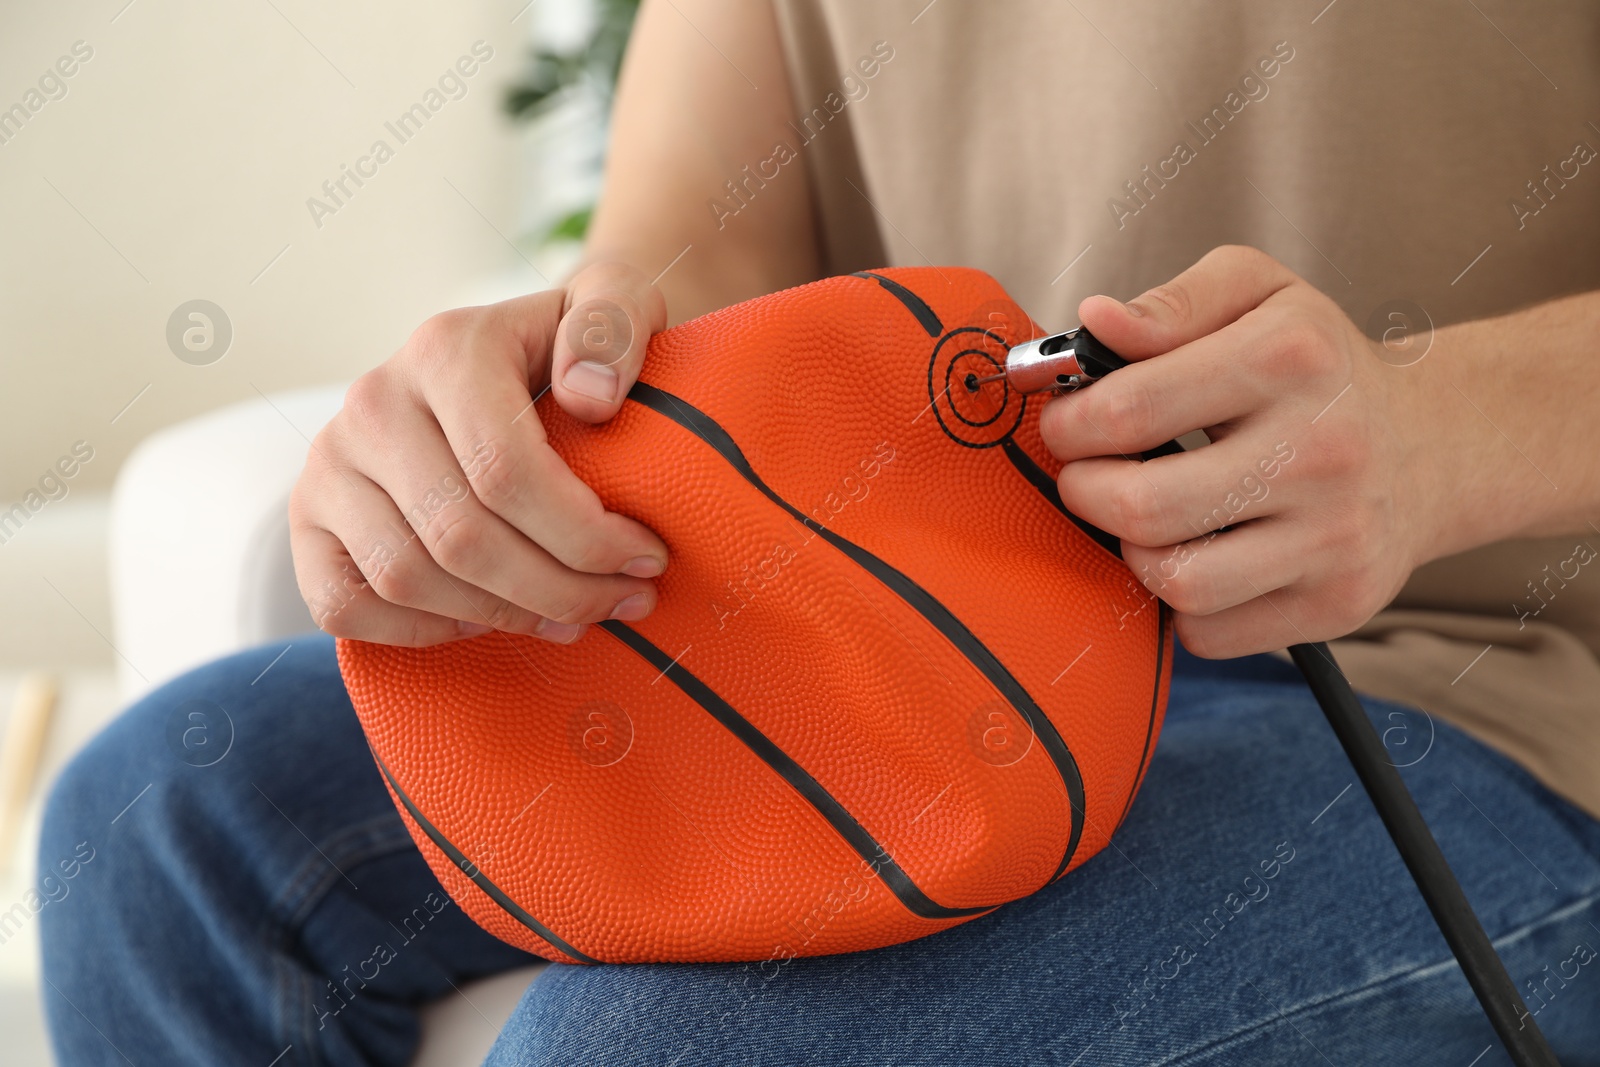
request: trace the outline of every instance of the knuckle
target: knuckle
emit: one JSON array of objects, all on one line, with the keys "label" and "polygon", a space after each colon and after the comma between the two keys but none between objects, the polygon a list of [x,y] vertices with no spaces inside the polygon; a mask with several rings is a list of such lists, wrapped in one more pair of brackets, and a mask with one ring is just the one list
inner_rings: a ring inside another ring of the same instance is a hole
[{"label": "knuckle", "polygon": [[413,355],[424,356],[439,349],[452,347],[465,330],[470,313],[467,309],[449,309],[430,316],[415,329],[408,339],[406,347]]},{"label": "knuckle", "polygon": [[1362,432],[1340,435],[1337,455],[1345,472],[1365,472],[1372,464],[1376,448],[1374,440]]},{"label": "knuckle", "polygon": [[1158,533],[1162,515],[1161,503],[1156,489],[1143,478],[1135,476],[1126,479],[1109,496],[1120,531],[1124,538],[1140,545],[1153,546],[1161,543]]},{"label": "knuckle", "polygon": [[554,622],[572,624],[590,621],[598,617],[603,617],[607,613],[599,610],[598,598],[579,590],[551,591],[548,595],[548,600],[540,614]]},{"label": "knuckle", "polygon": [[644,322],[664,320],[665,305],[661,292],[647,274],[634,265],[617,260],[602,260],[592,264],[574,278],[570,289],[575,292],[619,292],[637,305],[637,309],[645,316]]},{"label": "knuckle", "polygon": [[1346,523],[1339,540],[1346,558],[1354,565],[1358,574],[1365,576],[1371,576],[1375,569],[1374,565],[1381,555],[1380,538],[1369,522],[1351,521]]},{"label": "knuckle", "polygon": [[1311,481],[1339,478],[1363,471],[1368,466],[1372,453],[1372,443],[1361,434],[1338,427],[1337,431],[1324,434],[1315,447],[1306,449],[1308,462],[1300,473],[1301,478]]},{"label": "knuckle", "polygon": [[598,527],[599,509],[594,516],[574,516],[581,534],[573,545],[556,554],[563,564],[573,570],[594,574],[611,570],[614,556],[602,538]]},{"label": "knuckle", "polygon": [[1386,580],[1381,562],[1381,538],[1365,523],[1346,523],[1339,526],[1330,540],[1336,545],[1344,564],[1341,572],[1329,581],[1329,592],[1333,595],[1320,599],[1331,606],[1329,622],[1343,635],[1364,623],[1387,603],[1394,591]]},{"label": "knuckle", "polygon": [[1239,244],[1225,244],[1215,248],[1206,258],[1213,258],[1220,263],[1232,267],[1259,267],[1276,263],[1276,260],[1259,249],[1252,246]]},{"label": "knuckle", "polygon": [[375,593],[384,600],[390,603],[406,606],[414,605],[419,599],[423,589],[423,575],[421,569],[404,556],[373,567],[367,577],[367,582]]},{"label": "knuckle", "polygon": [[618,259],[599,260],[585,268],[575,281],[579,279],[596,286],[606,286],[620,288],[643,288],[651,283],[643,271],[634,265]]},{"label": "knuckle", "polygon": [[1154,405],[1148,389],[1141,385],[1127,384],[1107,391],[1101,403],[1101,427],[1111,443],[1119,452],[1128,453],[1139,449],[1154,420]]},{"label": "knuckle", "polygon": [[1172,282],[1155,286],[1144,294],[1145,299],[1163,306],[1180,322],[1186,322],[1191,318],[1193,305],[1192,298],[1186,286]]},{"label": "knuckle", "polygon": [[1285,379],[1299,379],[1314,376],[1329,363],[1330,351],[1321,330],[1305,318],[1296,317],[1278,328],[1276,341],[1269,362],[1275,374]]},{"label": "knuckle", "polygon": [[287,514],[291,529],[306,529],[315,526],[312,508],[308,495],[312,492],[307,485],[307,479],[303,474],[291,489],[287,507]]},{"label": "knuckle", "polygon": [[340,416],[319,432],[316,440],[319,450],[325,442],[331,443],[343,434],[345,422],[351,423],[356,430],[378,431],[387,423],[394,401],[393,391],[381,367],[358,377],[346,391]]},{"label": "knuckle", "polygon": [[470,335],[478,329],[483,311],[477,308],[456,308],[433,314],[413,331],[403,350],[407,359],[425,371],[435,370],[454,359],[467,344]]},{"label": "knuckle", "polygon": [[1261,356],[1281,382],[1310,378],[1320,374],[1329,361],[1330,352],[1323,331],[1305,315],[1279,315],[1270,325]]},{"label": "knuckle", "polygon": [[504,631],[517,629],[523,620],[524,614],[523,610],[503,599],[496,599],[481,615],[480,621],[494,629]]},{"label": "knuckle", "polygon": [[1191,569],[1182,570],[1166,583],[1162,591],[1162,598],[1178,613],[1190,615],[1202,615],[1209,614],[1210,603],[1206,591],[1203,587],[1206,583]]},{"label": "knuckle", "polygon": [[1265,281],[1283,281],[1293,275],[1279,260],[1256,247],[1238,244],[1230,244],[1216,247],[1206,258],[1212,261],[1212,265],[1227,273],[1246,275]]},{"label": "knuckle", "polygon": [[467,577],[475,570],[484,550],[487,538],[487,524],[478,517],[458,508],[448,508],[434,516],[426,526],[428,549],[434,560],[449,573]]},{"label": "knuckle", "polygon": [[1180,611],[1175,621],[1175,629],[1184,648],[1198,657],[1205,659],[1214,659],[1223,658],[1220,644],[1217,638],[1217,627]]},{"label": "knuckle", "polygon": [[1375,614],[1383,605],[1384,598],[1379,584],[1371,571],[1361,570],[1348,575],[1337,583],[1337,593],[1333,600],[1330,624],[1337,632],[1336,636],[1345,634],[1359,627]]},{"label": "knuckle", "polygon": [[330,581],[311,583],[319,587],[308,592],[303,585],[301,591],[316,627],[336,637],[359,637],[360,624],[363,608],[354,597],[338,592]]},{"label": "knuckle", "polygon": [[335,636],[357,636],[357,620],[362,612],[362,599],[371,586],[357,569],[347,564],[331,569],[306,566],[296,559],[297,585],[314,623],[317,627]]},{"label": "knuckle", "polygon": [[1065,421],[1068,414],[1068,405],[1064,403],[1067,397],[1058,397],[1048,401],[1041,409],[1038,424],[1038,429],[1041,440],[1053,454],[1058,454],[1067,439]]},{"label": "knuckle", "polygon": [[476,459],[465,472],[475,495],[485,506],[500,514],[519,503],[523,495],[527,480],[522,468],[511,451],[498,442],[490,441],[485,448],[475,453]]},{"label": "knuckle", "polygon": [[347,611],[331,611],[323,613],[316,621],[318,628],[331,636],[339,638],[358,638],[360,629],[358,621],[354,616],[359,613],[358,608]]}]

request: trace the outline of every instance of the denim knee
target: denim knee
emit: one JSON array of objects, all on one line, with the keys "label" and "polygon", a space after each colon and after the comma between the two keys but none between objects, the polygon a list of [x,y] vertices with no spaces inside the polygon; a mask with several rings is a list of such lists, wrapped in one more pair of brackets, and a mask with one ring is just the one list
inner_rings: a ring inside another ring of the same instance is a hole
[{"label": "denim knee", "polygon": [[[71,759],[49,789],[43,815],[38,856],[41,889],[59,894],[61,906],[45,909],[43,932],[48,939],[94,928],[97,938],[107,935],[106,923],[119,915],[138,915],[146,925],[156,918],[151,912],[156,900],[171,900],[170,882],[187,878],[180,858],[183,850],[172,847],[184,837],[184,824],[204,814],[206,781],[180,755],[183,729],[210,729],[214,737],[223,733],[220,703],[209,696],[213,686],[227,677],[212,666],[153,691],[125,710]],[[82,906],[69,906],[69,897],[93,897]],[[173,733],[179,735],[179,752],[166,742]],[[198,733],[190,733],[190,742],[200,744]],[[59,888],[46,880],[59,879]]]},{"label": "denim knee", "polygon": [[[339,817],[360,806],[323,804],[318,785],[341,777],[343,766],[375,777],[338,675],[330,640],[298,638],[287,655],[282,645],[255,649],[201,667],[154,690],[126,709],[69,762],[49,791],[40,840],[40,875],[92,848],[96,857],[76,879],[80,890],[92,882],[99,917],[73,916],[73,925],[103,922],[129,908],[151,927],[164,921],[150,907],[219,908],[227,899],[260,898],[283,876],[285,846],[312,853],[304,834],[318,835],[317,807]],[[388,802],[375,782],[372,788],[385,811]]]}]

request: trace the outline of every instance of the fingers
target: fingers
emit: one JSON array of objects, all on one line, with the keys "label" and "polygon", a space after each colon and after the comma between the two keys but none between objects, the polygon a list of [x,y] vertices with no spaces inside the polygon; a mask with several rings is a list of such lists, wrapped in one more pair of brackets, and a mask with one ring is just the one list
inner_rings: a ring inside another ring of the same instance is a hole
[{"label": "fingers", "polygon": [[[397,415],[391,434],[359,438],[346,444],[357,467],[372,479],[366,485],[358,475],[321,485],[313,518],[337,534],[360,563],[367,543],[376,539],[375,553],[391,549],[393,540],[404,540],[406,552],[387,568],[393,576],[363,568],[380,594],[391,601],[467,618],[560,641],[576,640],[578,625],[613,617],[637,620],[654,608],[655,592],[651,582],[621,574],[585,574],[568,568],[493,511],[470,489],[448,446],[423,412]],[[466,603],[462,590],[480,590],[491,597],[486,603]],[[389,438],[409,441],[404,457],[384,445]],[[467,465],[494,464],[495,457],[481,452]]]},{"label": "fingers", "polygon": [[[485,360],[463,359],[422,384],[421,417],[431,417],[445,437],[434,470],[453,452],[478,502],[524,537],[573,570],[594,574],[625,574],[641,579],[663,573],[669,556],[666,545],[642,523],[607,510],[596,493],[574,474],[551,446],[521,378],[504,373]],[[412,498],[400,498],[409,508]]]},{"label": "fingers", "polygon": [[1307,555],[1284,547],[1283,522],[1273,517],[1251,521],[1222,533],[1211,533],[1179,543],[1158,547],[1124,545],[1124,558],[1142,584],[1181,615],[1213,616],[1298,583],[1307,575]]},{"label": "fingers", "polygon": [[[1150,589],[1176,609],[1180,636],[1200,656],[1227,657],[1347,634],[1393,598],[1411,569],[1406,559],[1413,540],[1393,496],[1392,480],[1407,458],[1405,447],[1391,447],[1387,400],[1362,377],[1365,341],[1339,308],[1272,258],[1250,248],[1218,248],[1176,278],[1123,305],[1106,297],[1091,297],[1079,307],[1084,326],[1134,364],[1089,389],[1046,405],[1039,425],[1045,442],[1065,464],[1057,481],[1067,508],[1124,539],[1124,557]],[[1201,450],[1140,463],[1125,458],[1200,428],[1213,442]],[[1304,436],[1313,447],[1280,482],[1276,472],[1296,457],[1295,439]],[[1347,392],[1350,397],[1329,421],[1312,428]]]},{"label": "fingers", "polygon": [[1150,290],[1125,304],[1106,296],[1090,296],[1079,306],[1080,320],[1101,341],[1131,361],[1165,353],[1221,329],[1298,279],[1290,270],[1265,253],[1243,246],[1224,246],[1213,250],[1170,282]]},{"label": "fingers", "polygon": [[489,632],[489,627],[437,615],[386,601],[369,586],[339,539],[323,528],[304,524],[291,524],[291,545],[299,588],[317,627],[335,636],[408,647],[422,647]]},{"label": "fingers", "polygon": [[1089,458],[1065,464],[1058,477],[1058,489],[1067,509],[1132,545],[1154,547],[1177,544],[1239,523],[1277,513],[1295,503],[1292,481],[1281,482],[1276,479],[1293,450],[1286,442],[1279,448],[1251,437],[1232,437],[1197,450],[1142,461],[1112,457]]},{"label": "fingers", "polygon": [[[1393,599],[1410,571],[1380,571],[1361,559],[1373,548],[1334,519],[1308,526],[1291,510],[1245,523],[1224,533],[1159,548],[1125,546],[1124,558],[1138,579],[1175,610],[1179,635],[1191,652],[1206,658],[1227,658],[1284,648],[1291,644],[1329,640],[1352,632]],[[1355,557],[1353,566],[1343,565],[1342,552]]]},{"label": "fingers", "polygon": [[591,422],[602,422],[613,417],[638,376],[650,335],[666,326],[666,304],[659,290],[637,268],[613,263],[597,263],[581,271],[569,282],[562,321],[554,339],[550,380],[555,399],[570,415]]},{"label": "fingers", "polygon": [[1184,647],[1197,656],[1209,659],[1225,659],[1285,648],[1292,644],[1329,640],[1348,633],[1350,627],[1323,623],[1316,613],[1314,599],[1291,589],[1283,589],[1254,599],[1224,611],[1209,616],[1177,615],[1174,623]]},{"label": "fingers", "polygon": [[1196,429],[1211,428],[1257,410],[1266,399],[1266,382],[1253,374],[1239,373],[1239,351],[1253,346],[1245,323],[1238,323],[1215,335],[1175,350],[1158,362],[1134,363],[1084,389],[1051,399],[1041,411],[1039,429],[1044,443],[1058,459],[1068,462],[1088,456],[1136,455]]},{"label": "fingers", "polygon": [[1052,400],[1041,410],[1040,431],[1045,444],[1064,462],[1095,455],[1135,455],[1196,429],[1205,429],[1213,441],[1237,431],[1270,407],[1311,418],[1352,379],[1351,361],[1335,330],[1319,317],[1329,308],[1327,299],[1303,286],[1268,300],[1219,330],[1183,344],[1157,359],[1134,363],[1086,388]]},{"label": "fingers", "polygon": [[1158,548],[1125,546],[1124,559],[1142,583],[1175,610],[1175,627],[1186,649],[1201,657],[1221,659],[1279,649],[1295,643],[1322,640],[1348,632],[1352,625],[1310,615],[1296,584],[1307,582],[1309,553],[1285,549],[1285,522],[1279,518],[1265,518],[1216,534]]},{"label": "fingers", "polygon": [[[496,627],[562,642],[576,640],[590,621],[644,618],[656,605],[653,578],[667,566],[667,547],[644,525],[608,510],[551,447],[534,406],[559,351],[576,415],[593,420],[609,419],[636,378],[649,335],[665,324],[665,302],[640,272],[613,264],[584,270],[572,289],[537,293],[488,307],[458,309],[429,318],[393,359],[358,380],[347,393],[344,408],[322,433],[291,500],[298,577],[318,620],[333,633],[398,644],[429,644]],[[575,304],[579,316],[569,342],[560,337],[560,323]],[[617,388],[596,391],[596,376],[612,375]]]}]

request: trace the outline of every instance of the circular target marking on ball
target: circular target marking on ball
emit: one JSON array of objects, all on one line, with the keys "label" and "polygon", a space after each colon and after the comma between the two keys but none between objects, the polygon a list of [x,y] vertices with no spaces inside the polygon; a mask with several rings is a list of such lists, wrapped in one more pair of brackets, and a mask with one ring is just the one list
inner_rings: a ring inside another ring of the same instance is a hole
[{"label": "circular target marking on ball", "polygon": [[965,349],[947,364],[945,375],[945,392],[955,417],[970,427],[981,428],[990,425],[1004,413],[1011,388],[1004,380],[979,385],[980,380],[1003,370],[1003,361],[980,349]]},{"label": "circular target marking on ball", "polygon": [[1003,379],[980,385],[979,380],[1002,371],[1008,346],[998,333],[981,327],[967,326],[950,330],[936,344],[929,362],[928,385],[930,402],[943,433],[965,447],[989,448],[1008,440],[1021,421],[1027,398],[1013,390]]}]

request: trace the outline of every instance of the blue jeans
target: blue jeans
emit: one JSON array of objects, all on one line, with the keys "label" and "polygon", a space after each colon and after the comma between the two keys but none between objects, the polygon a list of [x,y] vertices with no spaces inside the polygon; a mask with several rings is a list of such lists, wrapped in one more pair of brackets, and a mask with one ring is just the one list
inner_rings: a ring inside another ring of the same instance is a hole
[{"label": "blue jeans", "polygon": [[[550,966],[532,983],[489,1057],[490,1065],[1227,1064],[1501,1064],[1507,1061],[1328,728],[1292,667],[1266,657],[1214,665],[1180,654],[1165,728],[1142,791],[1112,846],[1052,887],[958,928],[901,947],[773,965]],[[42,835],[41,872],[56,880],[41,911],[47,1016],[63,1064],[405,1065],[417,1042],[416,1006],[472,978],[526,963],[530,958],[486,935],[447,900],[392,809],[341,684],[328,638],[310,636],[217,661],[158,690],[129,709],[73,761],[53,790]],[[1567,1067],[1600,1063],[1600,828],[1501,756],[1416,710],[1369,700],[1368,708],[1517,984]]]}]

